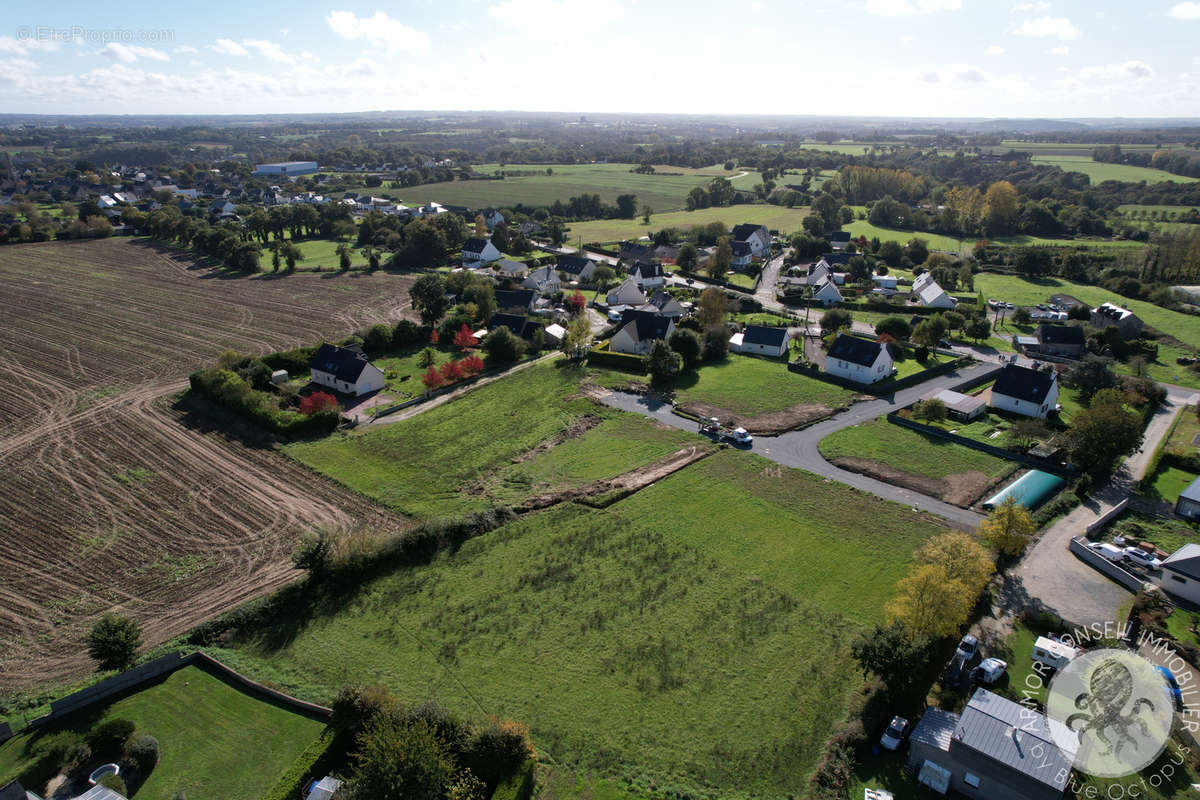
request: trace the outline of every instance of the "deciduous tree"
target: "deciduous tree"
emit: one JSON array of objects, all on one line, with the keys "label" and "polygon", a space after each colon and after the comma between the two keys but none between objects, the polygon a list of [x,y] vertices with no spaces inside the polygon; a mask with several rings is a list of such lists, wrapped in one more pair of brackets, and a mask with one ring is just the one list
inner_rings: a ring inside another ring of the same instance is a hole
[{"label": "deciduous tree", "polygon": [[1020,555],[1024,550],[1029,540],[1036,531],[1037,526],[1028,510],[1014,498],[1010,496],[994,509],[980,525],[979,533],[989,544],[999,552],[1008,555]]},{"label": "deciduous tree", "polygon": [[411,288],[409,292],[413,307],[418,311],[424,324],[430,326],[435,325],[444,314],[450,304],[446,296],[446,289],[445,282],[439,274],[433,273],[428,273],[418,278]]},{"label": "deciduous tree", "polygon": [[131,665],[141,642],[140,625],[131,618],[112,613],[106,613],[93,626],[89,634],[87,643],[89,656],[95,661],[101,670],[125,670]]},{"label": "deciduous tree", "polygon": [[945,567],[935,564],[915,565],[910,574],[898,582],[896,595],[884,605],[884,609],[889,620],[902,625],[912,639],[939,638],[954,635],[965,622],[976,598],[962,582],[951,578]]},{"label": "deciduous tree", "polygon": [[706,266],[706,272],[710,277],[723,280],[730,267],[732,256],[732,252],[729,237],[725,236],[720,239],[714,252]]},{"label": "deciduous tree", "polygon": [[716,287],[709,287],[702,292],[698,300],[698,317],[700,325],[706,329],[716,325],[723,325],[726,319],[727,305],[724,293]]}]

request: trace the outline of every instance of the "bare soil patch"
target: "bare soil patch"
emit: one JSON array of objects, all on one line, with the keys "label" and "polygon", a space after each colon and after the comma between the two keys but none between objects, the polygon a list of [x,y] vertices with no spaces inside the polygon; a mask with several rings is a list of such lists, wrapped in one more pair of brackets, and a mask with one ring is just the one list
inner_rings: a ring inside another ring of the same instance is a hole
[{"label": "bare soil patch", "polygon": [[941,479],[922,476],[900,470],[881,462],[863,458],[839,457],[831,461],[835,466],[871,477],[898,486],[914,490],[963,508],[970,508],[995,481],[979,470],[953,474]]},{"label": "bare soil patch", "polygon": [[298,534],[316,524],[349,531],[365,524],[400,528],[408,523],[265,447],[196,426],[195,418],[161,400],[185,388],[187,374],[227,349],[263,352],[346,335],[353,327],[407,315],[410,278],[383,274],[239,277],[205,267],[186,255],[133,239],[86,241],[0,247],[0,466],[7,478],[0,509],[0,690],[91,670],[80,640],[97,615],[112,608],[138,618],[150,647],[295,577],[288,558]]},{"label": "bare soil patch", "polygon": [[733,413],[728,409],[704,403],[687,403],[677,407],[684,413],[704,418],[717,417],[722,423],[744,427],[751,433],[757,435],[772,435],[804,427],[832,416],[836,410],[823,404],[800,404],[784,410],[764,413],[748,417]]},{"label": "bare soil patch", "polygon": [[599,424],[601,420],[598,416],[587,414],[574,421],[568,428],[540,443],[536,446],[512,459],[512,463],[522,463],[530,460],[569,440],[580,437]]}]

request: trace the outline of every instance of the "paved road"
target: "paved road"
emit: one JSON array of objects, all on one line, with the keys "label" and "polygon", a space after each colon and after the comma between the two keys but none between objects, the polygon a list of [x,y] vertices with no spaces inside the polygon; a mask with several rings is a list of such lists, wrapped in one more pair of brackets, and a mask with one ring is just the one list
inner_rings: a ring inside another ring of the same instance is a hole
[{"label": "paved road", "polygon": [[[979,364],[947,374],[892,395],[852,405],[849,410],[821,423],[777,436],[759,436],[748,449],[785,466],[801,468],[886,499],[938,515],[964,530],[973,531],[983,518],[977,513],[951,505],[920,493],[835,467],[823,458],[818,449],[819,440],[838,430],[865,422],[907,405],[936,389],[949,388],[984,376],[997,369],[997,365]],[[614,392],[603,398],[602,403],[631,412],[639,413],[681,430],[696,431],[695,421],[676,415],[670,405],[644,396]]]}]

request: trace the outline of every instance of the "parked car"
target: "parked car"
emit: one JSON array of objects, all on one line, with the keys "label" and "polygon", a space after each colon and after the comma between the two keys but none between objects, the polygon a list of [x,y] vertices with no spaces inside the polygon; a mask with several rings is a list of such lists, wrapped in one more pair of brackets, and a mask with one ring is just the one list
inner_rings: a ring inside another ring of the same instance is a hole
[{"label": "parked car", "polygon": [[975,657],[978,652],[978,639],[972,635],[964,635],[960,641],[955,654],[956,658],[961,658],[964,662],[968,662]]},{"label": "parked car", "polygon": [[1113,563],[1121,563],[1124,559],[1124,550],[1113,544],[1098,542],[1089,543],[1088,547],[1092,550]]},{"label": "parked car", "polygon": [[1016,308],[1014,304],[1010,302],[1006,302],[1004,305],[1007,310],[1015,310],[1015,307]]},{"label": "parked car", "polygon": [[1171,697],[1177,709],[1182,708],[1182,694],[1181,689],[1174,675],[1168,668],[1161,666],[1154,667],[1163,677],[1166,683],[1166,688],[1167,692]]},{"label": "parked car", "polygon": [[887,750],[894,751],[898,749],[908,735],[911,727],[909,722],[904,718],[899,716],[895,716],[881,737],[880,744]]},{"label": "parked car", "polygon": [[1162,563],[1157,557],[1137,547],[1126,547],[1123,552],[1126,562],[1139,565],[1151,570],[1157,570],[1161,569]]},{"label": "parked car", "polygon": [[998,658],[990,657],[982,661],[979,666],[975,668],[973,675],[974,679],[979,682],[990,685],[995,683],[1002,678],[1005,673],[1007,666],[1006,662]]}]

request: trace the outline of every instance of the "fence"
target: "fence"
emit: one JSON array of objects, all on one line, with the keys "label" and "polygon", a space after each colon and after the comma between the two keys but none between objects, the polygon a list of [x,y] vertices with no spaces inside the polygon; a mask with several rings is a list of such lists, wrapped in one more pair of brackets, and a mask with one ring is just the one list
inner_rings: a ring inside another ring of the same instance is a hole
[{"label": "fence", "polygon": [[1145,582],[1139,577],[1110,561],[1088,547],[1086,540],[1081,537],[1071,538],[1068,549],[1078,558],[1112,579],[1127,589],[1134,592],[1140,591]]},{"label": "fence", "polygon": [[57,718],[100,701],[131,688],[147,683],[163,675],[178,669],[185,664],[180,653],[174,653],[159,658],[54,701],[50,705],[51,710],[49,714],[38,721]]},{"label": "fence", "polygon": [[0,744],[4,743],[14,735],[11,726],[6,722],[0,722]]},{"label": "fence", "polygon": [[1092,523],[1086,527],[1086,535],[1089,539],[1096,533],[1101,530],[1106,526],[1114,519],[1124,512],[1129,503],[1129,498],[1126,497]]}]

